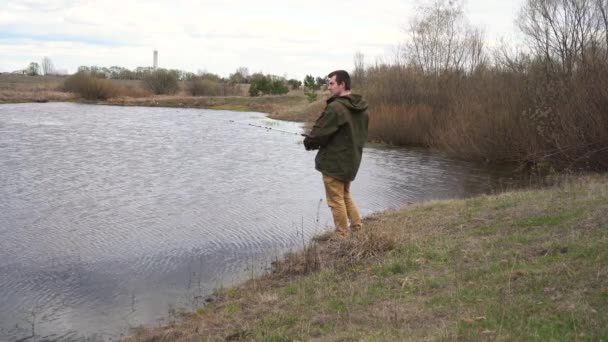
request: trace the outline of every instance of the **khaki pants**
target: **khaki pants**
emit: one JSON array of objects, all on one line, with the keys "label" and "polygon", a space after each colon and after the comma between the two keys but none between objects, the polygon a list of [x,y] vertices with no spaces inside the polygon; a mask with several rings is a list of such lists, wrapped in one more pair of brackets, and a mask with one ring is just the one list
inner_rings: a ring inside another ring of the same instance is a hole
[{"label": "khaki pants", "polygon": [[323,180],[325,187],[328,206],[331,208],[337,236],[346,236],[348,232],[348,220],[350,221],[350,225],[352,232],[361,229],[362,225],[360,215],[353,200],[352,199],[350,191],[350,182],[344,182],[338,179],[329,176],[323,175]]}]

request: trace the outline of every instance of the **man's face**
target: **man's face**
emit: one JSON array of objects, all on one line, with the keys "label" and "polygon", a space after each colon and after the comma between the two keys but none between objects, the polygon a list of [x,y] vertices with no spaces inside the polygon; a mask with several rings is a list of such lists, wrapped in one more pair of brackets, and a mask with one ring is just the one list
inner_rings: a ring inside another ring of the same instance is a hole
[{"label": "man's face", "polygon": [[342,94],[345,90],[345,83],[341,83],[340,85],[337,84],[336,79],[336,75],[335,75],[330,78],[329,77],[328,89],[332,96],[338,96]]}]

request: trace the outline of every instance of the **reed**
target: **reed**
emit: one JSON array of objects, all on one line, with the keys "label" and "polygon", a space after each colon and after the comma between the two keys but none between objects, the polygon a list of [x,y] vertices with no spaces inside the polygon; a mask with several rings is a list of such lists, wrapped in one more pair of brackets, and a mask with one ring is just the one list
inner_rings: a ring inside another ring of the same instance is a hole
[{"label": "reed", "polygon": [[481,68],[472,73],[448,72],[439,76],[426,74],[408,66],[398,65],[381,65],[366,69],[366,87],[361,90],[369,100],[372,111],[370,122],[370,139],[401,145],[437,148],[459,158],[496,163],[516,163],[537,168],[607,170],[608,166],[608,108],[608,63],[590,65],[575,71],[567,78],[552,74],[547,74],[542,64],[531,62],[516,69],[497,65]]}]

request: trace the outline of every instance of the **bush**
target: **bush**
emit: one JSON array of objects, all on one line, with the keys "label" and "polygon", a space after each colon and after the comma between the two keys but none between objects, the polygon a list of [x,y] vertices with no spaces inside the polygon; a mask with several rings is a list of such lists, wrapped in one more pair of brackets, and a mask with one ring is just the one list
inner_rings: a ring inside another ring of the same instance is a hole
[{"label": "bush", "polygon": [[304,81],[304,93],[310,103],[316,101],[317,97],[317,91],[321,88],[320,84],[319,86],[312,75],[306,75]]},{"label": "bush", "polygon": [[285,80],[280,79],[276,79],[271,82],[271,86],[270,93],[272,94],[281,95],[285,94],[289,92],[289,90],[287,86],[284,81]]},{"label": "bush", "polygon": [[258,96],[270,93],[271,86],[270,79],[266,76],[260,73],[256,73],[251,76],[250,86],[249,91],[249,96]]},{"label": "bush", "polygon": [[186,82],[186,88],[189,94],[196,96],[222,96],[226,95],[224,90],[224,86],[222,83],[208,79],[194,77],[187,81]]},{"label": "bush", "polygon": [[301,88],[302,84],[302,82],[298,80],[294,79],[289,79],[287,82],[288,86],[293,90],[297,90]]},{"label": "bush", "polygon": [[318,96],[316,91],[309,88],[305,88],[304,91],[304,93],[310,103],[311,103],[317,100]]},{"label": "bush", "polygon": [[156,69],[146,74],[143,78],[144,83],[145,87],[155,94],[175,94],[179,89],[178,80],[179,78],[176,72],[163,69]]},{"label": "bush", "polygon": [[286,84],[286,81],[282,78],[270,75],[264,75],[259,73],[252,75],[251,84],[249,91],[249,95],[252,96],[269,95],[267,94],[278,95],[289,93],[289,89]]},{"label": "bush", "polygon": [[71,92],[77,94],[83,98],[89,100],[105,100],[117,96],[121,93],[120,87],[105,79],[101,79],[85,72],[80,72],[68,77],[64,82],[63,87],[64,91]]}]

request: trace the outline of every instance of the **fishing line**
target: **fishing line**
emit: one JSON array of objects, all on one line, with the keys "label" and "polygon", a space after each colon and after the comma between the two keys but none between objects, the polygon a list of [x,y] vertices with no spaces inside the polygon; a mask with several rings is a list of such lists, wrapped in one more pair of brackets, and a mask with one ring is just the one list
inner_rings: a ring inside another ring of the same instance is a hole
[{"label": "fishing line", "polygon": [[303,134],[290,131],[283,130],[266,126],[256,125],[249,123],[245,123],[239,122],[232,120],[227,120],[231,123],[235,123],[238,124],[245,125],[258,128],[262,128],[268,131],[270,130],[274,131],[288,134],[301,136]]}]

